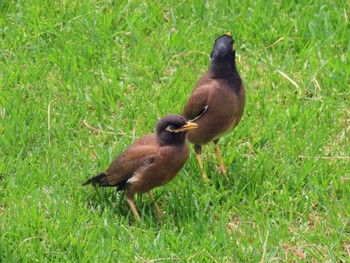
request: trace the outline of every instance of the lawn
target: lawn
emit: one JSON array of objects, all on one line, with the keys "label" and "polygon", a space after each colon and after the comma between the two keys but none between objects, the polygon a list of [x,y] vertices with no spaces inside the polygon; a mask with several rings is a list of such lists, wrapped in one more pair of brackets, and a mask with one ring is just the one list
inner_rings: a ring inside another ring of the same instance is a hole
[{"label": "lawn", "polygon": [[[316,262],[350,262],[350,27],[349,22],[350,6],[347,1],[179,1],[92,1],[64,0],[60,1],[0,0],[0,262]],[[212,183],[205,185],[192,148],[190,159],[172,182],[153,191],[165,218],[160,222],[147,195],[137,197],[135,202],[142,218],[141,222],[136,221],[122,193],[117,193],[112,189],[97,189],[80,186],[87,178],[104,170],[114,157],[140,136],[154,131],[156,120],[169,113],[180,113],[194,85],[209,65],[209,56],[215,38],[230,30],[235,40],[238,69],[247,89],[246,108],[241,122],[234,132],[222,138],[220,142],[224,162],[228,170],[228,181],[217,170],[218,164],[213,143],[203,148],[204,166]]]}]

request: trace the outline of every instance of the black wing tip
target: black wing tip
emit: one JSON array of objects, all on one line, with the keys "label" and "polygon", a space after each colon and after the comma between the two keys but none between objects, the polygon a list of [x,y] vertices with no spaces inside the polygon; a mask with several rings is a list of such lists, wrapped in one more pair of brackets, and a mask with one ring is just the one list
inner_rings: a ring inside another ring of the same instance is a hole
[{"label": "black wing tip", "polygon": [[92,179],[91,178],[89,179],[85,182],[82,184],[81,185],[81,186],[85,186],[91,184],[92,183]]},{"label": "black wing tip", "polygon": [[97,185],[95,184],[99,185],[103,185],[104,182],[105,184],[105,180],[106,176],[105,172],[101,172],[101,173],[89,179],[80,186],[85,186],[90,184]]}]

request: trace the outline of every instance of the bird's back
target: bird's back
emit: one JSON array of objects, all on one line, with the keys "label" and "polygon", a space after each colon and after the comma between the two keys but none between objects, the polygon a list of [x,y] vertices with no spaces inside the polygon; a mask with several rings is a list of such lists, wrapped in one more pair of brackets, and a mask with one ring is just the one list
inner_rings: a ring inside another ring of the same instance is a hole
[{"label": "bird's back", "polygon": [[107,178],[108,183],[112,186],[118,186],[118,190],[123,190],[128,180],[137,172],[144,169],[152,164],[159,151],[160,147],[156,140],[155,134],[151,134],[143,136],[136,141],[127,149],[115,158],[115,159],[111,164],[105,171]]}]

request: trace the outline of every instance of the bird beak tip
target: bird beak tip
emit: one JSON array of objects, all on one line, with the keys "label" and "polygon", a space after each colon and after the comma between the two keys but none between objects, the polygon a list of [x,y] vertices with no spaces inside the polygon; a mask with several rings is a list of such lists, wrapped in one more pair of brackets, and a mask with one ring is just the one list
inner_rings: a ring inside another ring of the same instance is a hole
[{"label": "bird beak tip", "polygon": [[186,124],[179,128],[176,132],[182,132],[198,128],[198,125],[196,123],[192,122],[186,122]]}]

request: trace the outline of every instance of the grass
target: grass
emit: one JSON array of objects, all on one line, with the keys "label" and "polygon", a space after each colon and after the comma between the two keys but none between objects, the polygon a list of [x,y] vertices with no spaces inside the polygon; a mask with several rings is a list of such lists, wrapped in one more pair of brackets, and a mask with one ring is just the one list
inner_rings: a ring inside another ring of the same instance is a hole
[{"label": "grass", "polygon": [[[19,1],[1,0],[0,5],[0,179],[0,262],[92,262],[117,261],[158,262],[162,261],[197,262],[349,262],[350,254],[350,156],[349,137],[350,129],[349,4],[345,1],[222,1],[165,1],[155,4],[144,1]],[[111,189],[82,188],[80,184],[89,177],[104,169],[114,157],[137,138],[152,131],[158,118],[169,113],[179,113],[195,83],[208,66],[213,40],[226,31],[232,31],[236,45],[238,67],[247,89],[247,101],[244,116],[234,133],[222,138],[223,158],[229,173],[229,182],[217,173],[217,161],[213,145],[204,146],[205,168],[212,181],[211,185],[204,185],[193,151],[186,165],[171,183],[153,192],[166,216],[162,223],[158,222],[155,211],[147,196],[137,197],[136,204],[142,217],[142,223],[136,222],[122,194],[117,194]]]}]

